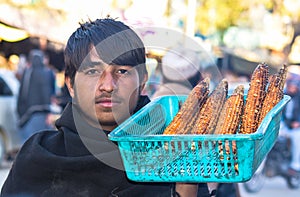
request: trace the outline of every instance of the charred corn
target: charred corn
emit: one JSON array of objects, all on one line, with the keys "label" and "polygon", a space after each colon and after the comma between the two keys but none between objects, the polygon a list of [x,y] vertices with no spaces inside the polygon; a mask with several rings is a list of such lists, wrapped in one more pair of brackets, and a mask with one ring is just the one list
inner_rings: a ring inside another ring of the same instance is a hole
[{"label": "charred corn", "polygon": [[190,132],[187,127],[187,124],[192,121],[195,120],[196,115],[206,100],[208,96],[209,92],[209,80],[210,79],[206,78],[205,79],[201,81],[193,88],[191,92],[188,96],[186,100],[181,107],[171,122],[166,128],[163,133],[164,134],[170,135],[175,134],[186,134]]},{"label": "charred corn", "polygon": [[209,134],[213,133],[214,130],[218,120],[219,115],[223,105],[224,105],[227,96],[228,90],[228,83],[226,79],[223,79],[212,92],[208,97],[208,98],[200,110],[199,114],[191,132],[193,134]]},{"label": "charred corn", "polygon": [[232,95],[229,96],[226,101],[221,111],[220,115],[214,134],[234,134],[236,133],[241,121],[242,113],[244,105],[244,85],[240,85],[235,88],[235,89]]},{"label": "charred corn", "polygon": [[247,95],[246,101],[242,118],[242,121],[240,129],[240,133],[245,134],[250,134],[256,132],[259,123],[262,104],[264,100],[266,91],[266,87],[268,82],[269,70],[268,65],[264,63],[260,63],[255,69],[252,74],[249,89]]},{"label": "charred corn", "polygon": [[270,76],[266,94],[265,98],[263,102],[262,108],[261,110],[260,119],[259,123],[261,123],[263,119],[270,110],[282,99],[284,95],[283,90],[286,78],[287,72],[287,67],[286,65],[282,65],[284,66],[276,73]]}]

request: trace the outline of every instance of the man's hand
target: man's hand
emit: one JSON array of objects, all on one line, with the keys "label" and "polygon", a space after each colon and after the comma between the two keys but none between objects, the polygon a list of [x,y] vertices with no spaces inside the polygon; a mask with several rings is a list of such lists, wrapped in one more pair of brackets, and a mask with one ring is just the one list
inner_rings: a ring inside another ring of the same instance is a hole
[{"label": "man's hand", "polygon": [[197,196],[198,188],[198,183],[176,183],[176,189],[175,187],[176,192],[181,196],[179,197],[195,197]]}]

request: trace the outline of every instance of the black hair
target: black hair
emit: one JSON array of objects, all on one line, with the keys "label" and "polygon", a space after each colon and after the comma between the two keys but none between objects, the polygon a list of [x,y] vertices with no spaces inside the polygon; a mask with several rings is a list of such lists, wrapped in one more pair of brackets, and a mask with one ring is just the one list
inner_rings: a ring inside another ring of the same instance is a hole
[{"label": "black hair", "polygon": [[94,21],[89,21],[79,25],[80,26],[70,37],[67,43],[64,54],[65,62],[65,76],[70,77],[72,85],[74,83],[75,75],[81,64],[90,52],[92,46],[96,46],[95,47],[99,56],[104,62],[108,64],[123,65],[136,66],[139,73],[140,81],[143,79],[144,74],[147,74],[145,63],[146,59],[144,44],[137,34],[129,27],[122,22],[116,20],[111,18],[107,18],[103,19],[98,19]]}]

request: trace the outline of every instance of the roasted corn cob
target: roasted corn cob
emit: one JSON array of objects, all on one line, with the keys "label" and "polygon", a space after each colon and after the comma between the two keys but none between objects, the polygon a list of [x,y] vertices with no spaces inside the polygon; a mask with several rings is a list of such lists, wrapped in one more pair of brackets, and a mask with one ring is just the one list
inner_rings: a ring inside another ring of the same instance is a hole
[{"label": "roasted corn cob", "polygon": [[266,87],[268,82],[269,70],[268,65],[264,63],[262,63],[257,66],[252,74],[251,78],[250,85],[247,95],[246,101],[242,118],[242,121],[240,129],[240,133],[245,134],[250,134],[256,132],[259,123],[262,104],[264,100],[266,91]]},{"label": "roasted corn cob", "polygon": [[235,88],[235,89],[232,95],[229,96],[226,101],[221,111],[219,119],[217,123],[216,130],[215,128],[214,134],[234,134],[236,133],[240,123],[242,115],[242,113],[244,105],[244,85],[240,85]]},{"label": "roasted corn cob", "polygon": [[276,73],[270,76],[266,94],[265,99],[264,99],[261,111],[259,124],[261,123],[263,119],[270,110],[282,99],[284,95],[283,90],[286,79],[287,71],[287,66],[285,65],[283,65],[281,69]]},{"label": "roasted corn cob", "polygon": [[[232,95],[229,96],[226,101],[221,111],[220,115],[214,134],[234,134],[237,132],[239,125],[241,121],[242,113],[244,105],[244,86],[240,85],[235,88],[235,89]],[[231,145],[230,145],[228,141],[223,143],[219,140],[219,149],[220,159],[223,159],[229,156],[231,151],[235,156],[236,152],[236,143],[234,140]],[[236,172],[237,170],[238,172],[238,167],[236,163],[234,167],[234,168]],[[225,152],[224,150],[225,147]]]},{"label": "roasted corn cob", "polygon": [[210,79],[206,78],[205,79],[201,81],[194,87],[184,103],[169,125],[166,128],[163,133],[164,134],[170,135],[175,134],[186,134],[190,132],[187,126],[189,122],[191,122],[196,119],[196,115],[199,111],[203,104],[206,100],[208,96],[209,92],[209,80]]},{"label": "roasted corn cob", "polygon": [[226,79],[223,79],[212,92],[208,97],[208,98],[200,110],[199,114],[193,128],[191,133],[194,134],[211,134],[214,130],[218,120],[219,115],[223,105],[224,105],[228,92],[228,83]]},{"label": "roasted corn cob", "polygon": [[[227,167],[228,169],[232,169],[232,167],[237,174],[239,171],[238,164],[237,149],[237,145],[235,140],[228,140],[225,139],[217,141],[218,149],[219,154],[218,155],[221,162],[226,162],[226,160],[232,160],[235,162],[231,163],[232,162],[226,164],[228,165]],[[232,165],[233,163],[233,167]]]}]

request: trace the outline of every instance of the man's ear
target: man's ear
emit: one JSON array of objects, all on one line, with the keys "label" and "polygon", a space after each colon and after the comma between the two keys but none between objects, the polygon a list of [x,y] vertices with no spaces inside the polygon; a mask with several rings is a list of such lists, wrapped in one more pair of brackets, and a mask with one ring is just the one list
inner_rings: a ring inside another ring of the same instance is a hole
[{"label": "man's ear", "polygon": [[70,77],[66,77],[65,80],[65,82],[66,84],[71,97],[74,98],[74,94],[73,83],[72,85]]}]

